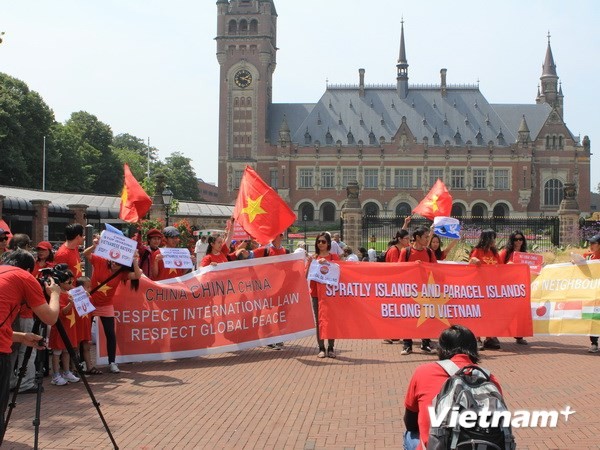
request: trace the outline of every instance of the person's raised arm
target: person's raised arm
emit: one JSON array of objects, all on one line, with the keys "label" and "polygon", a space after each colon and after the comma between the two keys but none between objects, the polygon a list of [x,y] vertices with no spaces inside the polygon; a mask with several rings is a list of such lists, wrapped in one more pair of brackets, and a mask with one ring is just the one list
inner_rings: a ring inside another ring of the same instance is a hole
[{"label": "person's raised arm", "polygon": [[226,229],[226,233],[224,241],[224,245],[226,245],[228,250],[230,247],[234,232],[233,233],[234,227],[234,220],[232,216],[227,222]]},{"label": "person's raised arm", "polygon": [[133,272],[130,272],[128,276],[130,280],[140,279],[142,275],[142,271],[139,265],[139,253],[140,252],[136,251],[133,258]]},{"label": "person's raised arm", "polygon": [[97,236],[92,240],[92,245],[83,250],[83,254],[86,259],[90,260],[93,253],[98,244],[99,240]]}]

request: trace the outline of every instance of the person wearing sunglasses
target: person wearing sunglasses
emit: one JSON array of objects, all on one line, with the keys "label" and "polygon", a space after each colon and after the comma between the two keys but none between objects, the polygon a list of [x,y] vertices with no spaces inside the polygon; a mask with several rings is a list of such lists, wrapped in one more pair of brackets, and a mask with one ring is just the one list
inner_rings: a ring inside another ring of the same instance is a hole
[{"label": "person wearing sunglasses", "polygon": [[[312,280],[310,282],[310,295],[311,295],[316,327],[316,335],[319,349],[318,358],[325,358],[326,356],[330,358],[335,358],[336,356],[334,349],[335,340],[331,339],[328,340],[327,351],[326,349],[324,340],[320,338],[319,325],[319,310],[318,287],[316,282]],[[338,261],[340,260],[339,256],[331,251],[332,246],[332,242],[330,234],[326,232],[322,232],[316,237],[315,246],[316,251],[309,260],[307,267],[307,272],[312,260],[317,260],[321,265],[329,261]]]},{"label": "person wearing sunglasses", "polygon": [[[521,231],[517,230],[511,233],[506,244],[503,249],[499,251],[499,256],[501,260],[504,264],[512,263],[514,256],[515,252],[520,252],[527,253],[527,244],[525,236]],[[516,337],[515,339],[517,344],[522,345],[528,345],[528,342],[522,337]]]}]

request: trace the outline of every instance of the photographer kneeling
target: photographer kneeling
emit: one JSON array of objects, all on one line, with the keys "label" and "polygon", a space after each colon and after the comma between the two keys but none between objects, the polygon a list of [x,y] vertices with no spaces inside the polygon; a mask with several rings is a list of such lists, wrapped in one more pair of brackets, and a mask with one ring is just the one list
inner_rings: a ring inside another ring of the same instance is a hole
[{"label": "photographer kneeling", "polygon": [[52,325],[56,322],[59,311],[59,295],[60,289],[50,277],[45,290],[50,299],[47,304],[43,291],[39,282],[31,273],[34,269],[35,261],[32,255],[26,251],[19,249],[6,253],[0,266],[0,411],[0,436],[4,435],[4,418],[8,403],[11,366],[10,362],[11,348],[12,343],[16,342],[41,349],[39,342],[43,337],[32,333],[13,333],[12,324],[19,312],[23,299],[40,320],[48,325]]}]

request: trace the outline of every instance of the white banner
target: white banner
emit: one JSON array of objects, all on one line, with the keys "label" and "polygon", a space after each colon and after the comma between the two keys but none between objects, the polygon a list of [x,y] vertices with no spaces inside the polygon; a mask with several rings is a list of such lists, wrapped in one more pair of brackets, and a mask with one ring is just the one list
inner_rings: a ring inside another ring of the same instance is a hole
[{"label": "white banner", "polygon": [[163,257],[164,268],[187,269],[193,269],[194,267],[189,250],[184,248],[161,248],[159,249]]}]

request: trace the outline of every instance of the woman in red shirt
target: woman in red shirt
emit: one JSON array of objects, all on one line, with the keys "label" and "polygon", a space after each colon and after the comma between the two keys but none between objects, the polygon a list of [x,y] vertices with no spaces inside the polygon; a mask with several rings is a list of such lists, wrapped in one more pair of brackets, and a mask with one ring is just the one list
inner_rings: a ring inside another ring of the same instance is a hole
[{"label": "woman in red shirt", "polygon": [[207,241],[208,245],[206,252],[206,256],[201,260],[200,266],[203,267],[210,265],[214,266],[220,263],[228,262],[229,247],[231,243],[232,235],[231,229],[233,225],[231,221],[227,222],[226,232],[224,237],[218,234],[209,236]]},{"label": "woman in red shirt", "polygon": [[39,270],[45,268],[49,268],[54,266],[54,255],[52,246],[50,242],[46,241],[41,241],[36,247],[37,256],[33,272],[34,277],[38,278],[40,277]]},{"label": "woman in red shirt", "polygon": [[[318,287],[316,282],[312,280],[310,282],[310,292],[316,324],[316,335],[319,349],[318,358],[323,358],[327,356],[334,359],[336,356],[334,349],[335,339],[329,339],[328,342],[327,351],[325,348],[325,344],[324,340],[320,338],[319,327],[319,310]],[[329,233],[325,232],[321,232],[316,238],[315,245],[316,253],[312,255],[308,262],[307,269],[307,274],[311,263],[314,259],[320,264],[324,264],[328,261],[339,261],[340,259],[338,255],[334,253],[330,253],[331,249],[331,237]]]},{"label": "woman in red shirt", "polygon": [[457,244],[458,240],[454,239],[452,240],[446,249],[442,249],[442,245],[441,238],[436,234],[432,232],[429,243],[429,247],[434,253],[438,261],[442,261],[446,259],[448,255]]},{"label": "woman in red shirt", "polygon": [[[496,236],[497,238],[496,232],[492,229],[487,229],[481,232],[478,242],[475,247],[471,252],[470,257],[469,264],[473,264],[478,266],[482,264],[490,264],[492,265],[503,264],[495,244]],[[480,346],[480,350],[485,348],[497,350],[501,348],[500,343],[497,337],[487,337]]]}]

